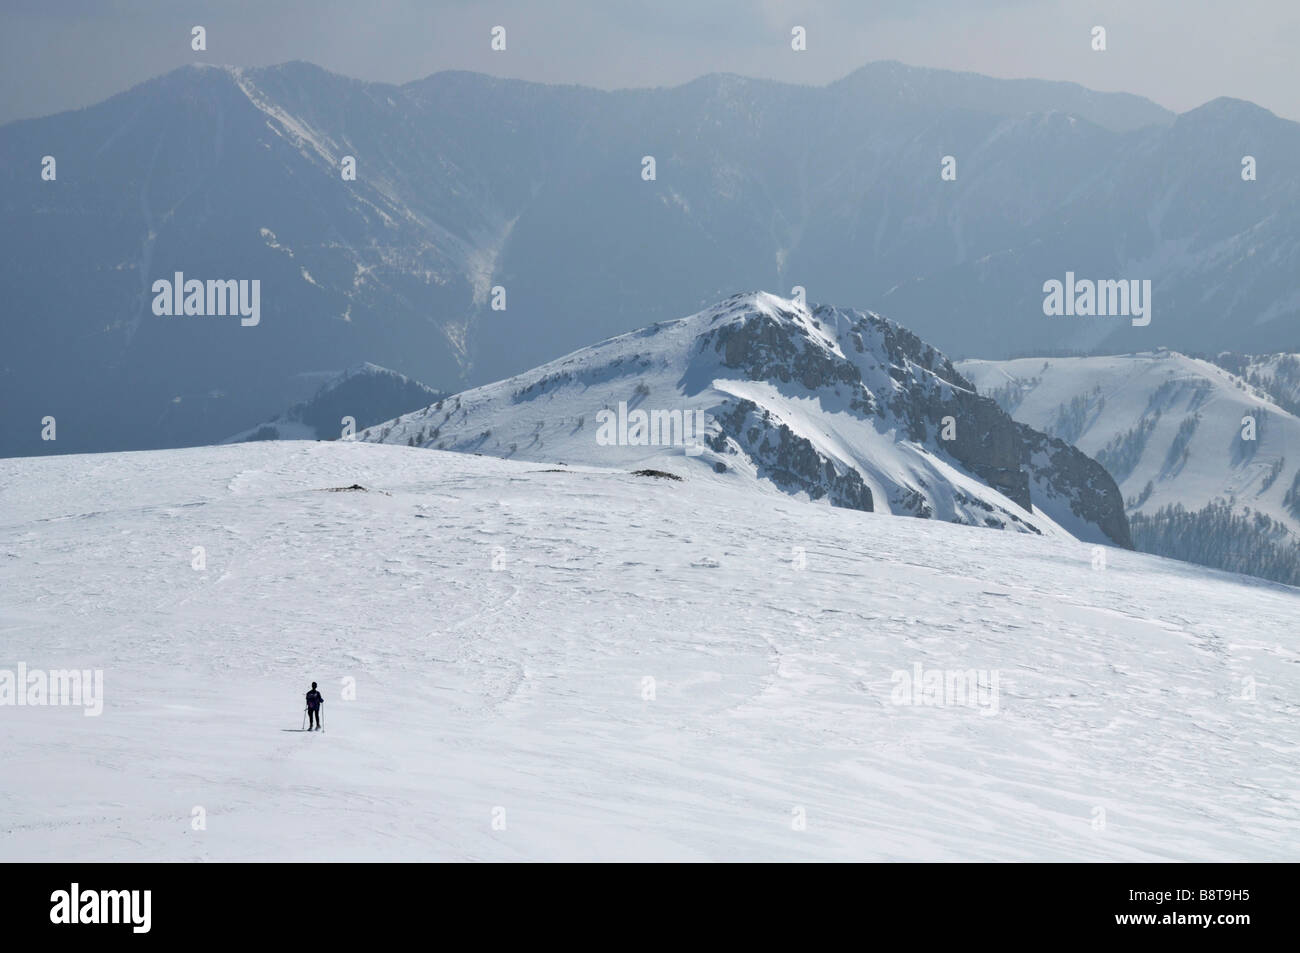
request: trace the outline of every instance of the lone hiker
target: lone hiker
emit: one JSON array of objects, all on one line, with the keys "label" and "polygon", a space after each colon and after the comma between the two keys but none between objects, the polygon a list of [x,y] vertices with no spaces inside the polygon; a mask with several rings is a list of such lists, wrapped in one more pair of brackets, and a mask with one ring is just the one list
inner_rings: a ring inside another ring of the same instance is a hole
[{"label": "lone hiker", "polygon": [[317,682],[312,682],[311,689],[305,696],[306,700],[308,717],[308,731],[314,730],[312,726],[313,718],[315,729],[321,728],[319,711],[320,707],[323,703],[323,698],[321,694],[317,689]]}]

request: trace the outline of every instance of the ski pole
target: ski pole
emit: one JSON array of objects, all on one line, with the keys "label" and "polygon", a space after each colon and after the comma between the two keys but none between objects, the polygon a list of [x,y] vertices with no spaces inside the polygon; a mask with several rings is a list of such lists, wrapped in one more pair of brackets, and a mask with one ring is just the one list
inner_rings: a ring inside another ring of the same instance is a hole
[{"label": "ski pole", "polygon": [[308,709],[304,708],[303,721],[302,726],[302,730],[306,731],[306,724],[307,710]]}]

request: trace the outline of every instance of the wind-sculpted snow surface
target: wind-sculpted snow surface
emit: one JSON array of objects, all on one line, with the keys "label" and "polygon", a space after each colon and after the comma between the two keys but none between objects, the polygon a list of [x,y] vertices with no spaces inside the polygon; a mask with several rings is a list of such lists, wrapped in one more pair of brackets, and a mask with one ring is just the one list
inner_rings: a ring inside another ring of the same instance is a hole
[{"label": "wind-sculpted snow surface", "polygon": [[[362,439],[534,460],[605,466],[684,468],[732,484],[757,480],[784,492],[845,507],[1041,534],[1069,532],[1082,539],[1131,546],[1119,492],[1102,466],[1064,444],[1017,424],[990,399],[980,397],[945,356],[896,324],[871,312],[804,306],[766,293],[739,294],[695,315],[611,339],[508,380],[466,392],[366,431]],[[707,415],[707,436],[697,442],[661,440],[662,422],[672,415]],[[648,423],[639,433],[623,423],[639,413]],[[619,420],[615,441],[601,423],[614,417]]]},{"label": "wind-sculpted snow surface", "polygon": [[[1296,860],[1300,852],[1297,591],[1114,548],[1103,551],[1059,536],[1003,533],[817,505],[683,468],[681,481],[375,444],[280,441],[174,451],[0,460],[0,668],[102,670],[105,698],[98,718],[71,707],[0,704],[0,860],[585,860]],[[326,733],[297,733],[303,695],[313,679],[325,690]],[[976,672],[986,689],[962,700],[907,683]]]}]

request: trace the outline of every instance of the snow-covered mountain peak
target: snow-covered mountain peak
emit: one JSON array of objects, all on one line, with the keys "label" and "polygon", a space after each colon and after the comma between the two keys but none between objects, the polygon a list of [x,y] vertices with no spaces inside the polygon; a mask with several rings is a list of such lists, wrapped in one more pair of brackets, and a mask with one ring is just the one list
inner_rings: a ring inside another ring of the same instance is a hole
[{"label": "snow-covered mountain peak", "polygon": [[362,432],[361,439],[545,461],[649,469],[719,481],[755,481],[768,489],[842,506],[1048,535],[1073,534],[1094,541],[1130,545],[1118,491],[1103,469],[1073,448],[1017,424],[958,374],[948,358],[904,328],[872,312],[809,306],[765,292],[737,294],[684,319],[664,322],[593,345],[505,381],[470,390]]},{"label": "snow-covered mountain peak", "polygon": [[741,374],[747,379],[767,381],[779,387],[800,387],[825,399],[825,391],[848,386],[863,409],[874,410],[878,399],[891,400],[917,386],[937,389],[947,397],[955,390],[975,391],[947,357],[898,324],[873,312],[822,305],[814,307],[766,292],[739,293],[690,317],[653,326],[623,337],[631,339],[660,334],[660,329],[672,329],[673,335],[691,338],[695,342],[688,359],[687,385],[698,385],[711,373],[726,378]]}]

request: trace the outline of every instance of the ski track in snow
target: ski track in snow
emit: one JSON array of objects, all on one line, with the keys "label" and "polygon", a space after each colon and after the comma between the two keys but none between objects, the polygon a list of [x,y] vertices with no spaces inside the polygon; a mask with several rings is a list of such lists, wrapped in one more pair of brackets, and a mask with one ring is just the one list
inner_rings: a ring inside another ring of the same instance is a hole
[{"label": "ski track in snow", "polygon": [[[695,479],[677,483],[588,468],[546,473],[536,464],[373,444],[283,442],[156,452],[0,460],[0,667],[104,669],[106,704],[97,719],[72,708],[0,707],[0,860],[772,860],[1297,860],[1299,591],[1115,549],[1099,572],[1085,544],[825,507]],[[999,713],[891,704],[892,672],[925,668],[999,671]],[[295,733],[310,680],[326,693],[326,733]],[[191,569],[192,547],[206,547],[207,570]],[[205,808],[207,830],[190,829],[193,807]],[[355,678],[356,700],[343,700],[340,679]],[[655,678],[655,699],[642,700],[642,677]],[[793,809],[806,810],[807,830],[792,829]],[[793,547],[806,548],[807,569],[794,569]],[[493,830],[493,808],[505,808],[506,829]],[[372,492],[322,492],[358,482]]]}]

